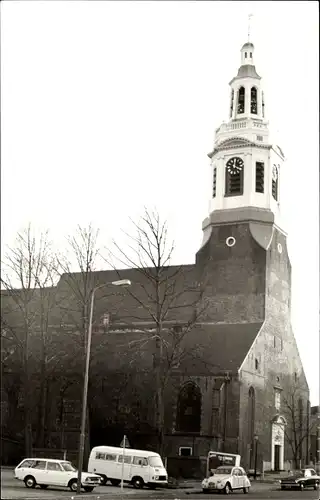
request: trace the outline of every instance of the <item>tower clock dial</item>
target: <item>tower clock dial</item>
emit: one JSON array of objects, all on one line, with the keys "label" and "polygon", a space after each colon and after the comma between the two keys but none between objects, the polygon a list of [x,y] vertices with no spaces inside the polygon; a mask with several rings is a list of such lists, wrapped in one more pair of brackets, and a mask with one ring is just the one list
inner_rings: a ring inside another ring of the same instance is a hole
[{"label": "tower clock dial", "polygon": [[244,163],[242,159],[238,157],[235,157],[228,160],[226,166],[227,166],[227,170],[231,175],[235,175],[239,173],[240,173],[243,168]]},{"label": "tower clock dial", "polygon": [[276,165],[273,165],[272,176],[273,180],[276,181],[278,177],[278,169]]}]

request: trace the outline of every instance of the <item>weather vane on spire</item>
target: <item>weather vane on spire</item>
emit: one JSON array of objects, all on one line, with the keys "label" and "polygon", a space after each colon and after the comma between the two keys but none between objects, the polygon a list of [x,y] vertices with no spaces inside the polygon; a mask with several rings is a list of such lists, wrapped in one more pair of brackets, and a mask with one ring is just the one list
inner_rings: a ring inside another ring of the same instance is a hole
[{"label": "weather vane on spire", "polygon": [[248,17],[248,42],[250,42],[251,26],[251,19],[253,16],[253,14],[249,14]]}]

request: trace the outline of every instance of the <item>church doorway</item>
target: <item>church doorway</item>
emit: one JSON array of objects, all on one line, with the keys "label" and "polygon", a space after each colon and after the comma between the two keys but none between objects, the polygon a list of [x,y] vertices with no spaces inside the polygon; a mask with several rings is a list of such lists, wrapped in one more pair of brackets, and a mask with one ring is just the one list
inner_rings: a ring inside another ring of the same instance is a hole
[{"label": "church doorway", "polygon": [[280,471],[280,456],[281,446],[277,444],[275,445],[274,446],[274,470],[276,471]]},{"label": "church doorway", "polygon": [[285,420],[282,416],[278,415],[272,420],[272,435],[271,440],[272,438],[271,447],[271,466],[272,470],[276,471],[280,471],[284,469],[284,429],[286,424]]}]

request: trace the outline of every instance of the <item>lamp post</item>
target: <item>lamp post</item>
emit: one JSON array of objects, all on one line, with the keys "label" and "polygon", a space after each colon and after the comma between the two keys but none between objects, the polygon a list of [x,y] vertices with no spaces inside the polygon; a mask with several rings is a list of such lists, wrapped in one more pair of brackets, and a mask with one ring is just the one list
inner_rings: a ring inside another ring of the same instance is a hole
[{"label": "lamp post", "polygon": [[254,436],[255,446],[255,457],[254,474],[254,479],[256,479],[257,469],[257,459],[258,443],[258,436],[256,435]]},{"label": "lamp post", "polygon": [[82,408],[81,425],[80,438],[79,451],[78,468],[77,491],[77,495],[80,494],[81,488],[81,479],[83,464],[85,437],[86,416],[87,408],[87,402],[88,384],[89,376],[90,354],[91,349],[92,329],[93,314],[95,293],[99,288],[105,287],[109,285],[118,286],[131,286],[131,280],[123,279],[99,285],[93,288],[91,296],[90,314],[88,328],[88,333],[86,347],[86,358],[84,378],[83,393]]}]

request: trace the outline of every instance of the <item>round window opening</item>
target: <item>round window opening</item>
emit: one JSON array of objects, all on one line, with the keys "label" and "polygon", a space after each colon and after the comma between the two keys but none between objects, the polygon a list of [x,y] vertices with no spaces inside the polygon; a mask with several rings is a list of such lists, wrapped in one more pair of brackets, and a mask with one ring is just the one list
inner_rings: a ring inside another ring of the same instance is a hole
[{"label": "round window opening", "polygon": [[231,236],[227,238],[226,241],[227,246],[231,247],[235,245],[236,241],[237,240],[233,237]]},{"label": "round window opening", "polygon": [[277,249],[278,247],[278,251],[281,255],[282,251],[282,245],[279,243],[278,242]]}]

